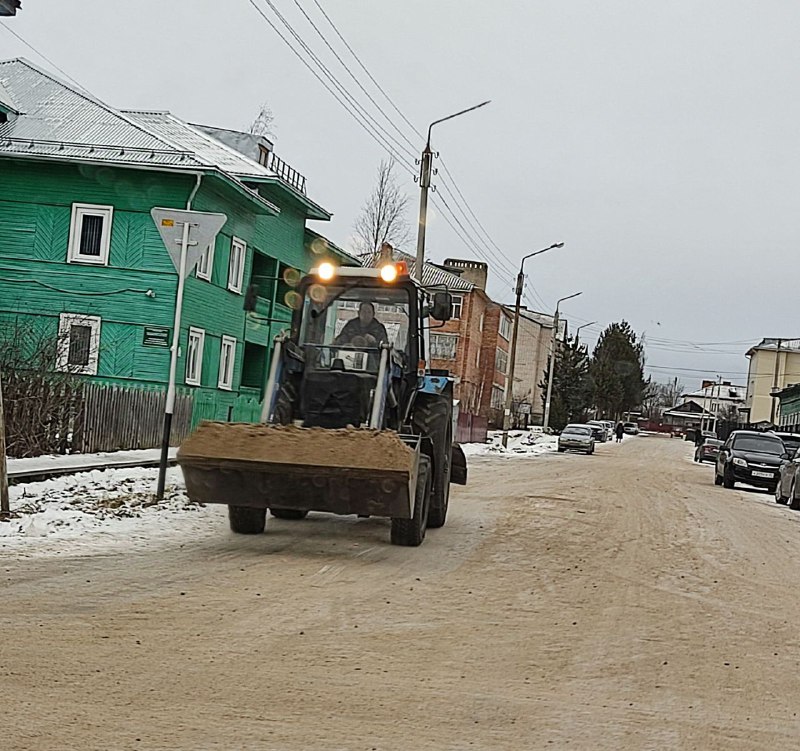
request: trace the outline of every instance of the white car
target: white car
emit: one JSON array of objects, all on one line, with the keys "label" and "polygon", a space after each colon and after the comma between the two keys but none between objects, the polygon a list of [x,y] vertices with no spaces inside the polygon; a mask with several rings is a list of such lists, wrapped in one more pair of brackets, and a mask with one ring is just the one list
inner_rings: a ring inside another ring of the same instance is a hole
[{"label": "white car", "polygon": [[563,429],[558,439],[558,452],[573,451],[579,451],[590,455],[594,453],[595,443],[592,432],[593,426],[586,424],[570,424]]}]

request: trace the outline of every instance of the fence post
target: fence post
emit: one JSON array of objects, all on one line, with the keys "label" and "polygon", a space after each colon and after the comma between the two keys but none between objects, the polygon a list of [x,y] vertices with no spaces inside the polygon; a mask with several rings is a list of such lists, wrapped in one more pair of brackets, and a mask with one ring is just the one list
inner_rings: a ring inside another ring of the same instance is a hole
[{"label": "fence post", "polygon": [[10,509],[6,455],[5,424],[2,393],[2,371],[0,371],[0,520],[7,519],[10,515]]}]

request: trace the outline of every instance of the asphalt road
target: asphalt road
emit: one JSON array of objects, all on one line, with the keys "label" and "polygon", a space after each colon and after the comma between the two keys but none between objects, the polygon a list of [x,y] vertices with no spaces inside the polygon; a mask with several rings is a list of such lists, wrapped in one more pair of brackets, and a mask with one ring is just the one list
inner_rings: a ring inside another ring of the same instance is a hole
[{"label": "asphalt road", "polygon": [[1,559],[0,624],[0,747],[9,751],[28,749],[227,749],[592,749],[800,749],[800,597],[800,514],[777,506],[767,494],[714,488],[711,467],[691,464],[689,443],[642,436],[619,445],[602,445],[593,457],[570,455],[472,461],[470,486],[454,491],[449,522],[418,549],[390,547],[386,521],[313,516],[303,522],[269,521],[267,534],[253,538],[230,535],[221,512],[200,535],[104,555],[66,558]]}]

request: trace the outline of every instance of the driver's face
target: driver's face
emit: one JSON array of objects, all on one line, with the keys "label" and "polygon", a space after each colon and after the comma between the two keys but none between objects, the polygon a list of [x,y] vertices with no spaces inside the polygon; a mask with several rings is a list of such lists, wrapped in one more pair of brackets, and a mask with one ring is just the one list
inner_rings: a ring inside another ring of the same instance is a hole
[{"label": "driver's face", "polygon": [[363,326],[367,326],[374,318],[374,314],[371,306],[367,305],[362,305],[359,310],[359,320]]}]

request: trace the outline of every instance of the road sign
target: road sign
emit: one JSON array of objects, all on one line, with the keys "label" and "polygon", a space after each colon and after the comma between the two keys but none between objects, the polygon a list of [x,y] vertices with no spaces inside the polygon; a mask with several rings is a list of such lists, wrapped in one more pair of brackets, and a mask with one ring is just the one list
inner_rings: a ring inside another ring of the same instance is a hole
[{"label": "road sign", "polygon": [[162,208],[153,208],[150,213],[176,269],[180,274],[181,252],[184,225],[188,222],[190,227],[188,244],[186,250],[186,263],[185,270],[187,274],[195,267],[200,257],[227,221],[226,214]]}]

